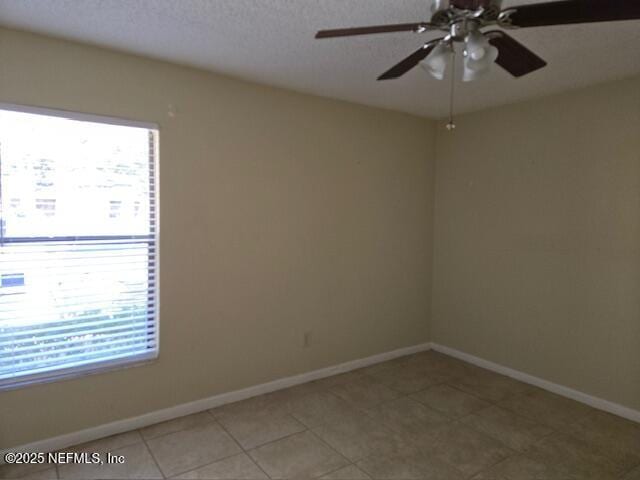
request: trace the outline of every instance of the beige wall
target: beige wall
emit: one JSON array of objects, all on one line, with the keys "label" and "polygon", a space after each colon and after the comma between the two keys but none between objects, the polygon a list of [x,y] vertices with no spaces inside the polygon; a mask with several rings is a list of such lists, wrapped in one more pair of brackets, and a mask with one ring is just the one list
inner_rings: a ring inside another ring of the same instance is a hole
[{"label": "beige wall", "polygon": [[[161,130],[161,235],[162,335],[160,360],[150,365],[0,393],[0,449],[50,437],[396,348],[431,340],[635,408],[640,408],[640,79],[629,80],[460,117],[454,134],[439,130],[428,120],[270,88],[155,61],[0,28],[0,100],[157,122]],[[302,335],[312,331],[312,347],[302,348]],[[436,216],[432,220],[433,184],[436,174]],[[432,270],[432,232],[435,221],[435,258]],[[167,116],[168,104],[176,106],[176,118]]]},{"label": "beige wall", "polygon": [[636,409],[640,409],[640,78],[636,78],[460,117],[454,134],[439,129],[437,143],[435,238],[433,300],[431,334],[434,341]]},{"label": "beige wall", "polygon": [[[161,131],[161,356],[151,365],[0,393],[0,449],[58,435],[255,384],[426,341],[430,292],[434,123],[416,117],[283,91],[146,59],[13,31],[0,30],[0,100],[157,122]],[[303,349],[302,340],[303,332],[312,331],[312,347]],[[175,105],[177,117],[167,117],[168,103]]]}]

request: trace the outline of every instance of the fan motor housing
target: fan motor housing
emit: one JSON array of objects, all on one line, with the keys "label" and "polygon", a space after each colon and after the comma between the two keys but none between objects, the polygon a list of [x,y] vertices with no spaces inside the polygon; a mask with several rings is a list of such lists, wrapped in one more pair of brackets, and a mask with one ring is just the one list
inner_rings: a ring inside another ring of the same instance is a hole
[{"label": "fan motor housing", "polygon": [[483,11],[480,17],[482,20],[490,22],[497,20],[501,10],[502,0],[432,0],[432,23],[443,25],[448,24],[451,18],[451,14],[456,10],[462,10],[474,12],[482,9]]}]

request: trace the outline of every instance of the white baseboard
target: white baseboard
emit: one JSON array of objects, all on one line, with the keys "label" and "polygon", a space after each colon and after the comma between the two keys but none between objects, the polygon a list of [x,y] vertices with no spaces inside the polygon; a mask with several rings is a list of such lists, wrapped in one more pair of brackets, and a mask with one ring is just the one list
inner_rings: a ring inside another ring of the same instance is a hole
[{"label": "white baseboard", "polygon": [[3,462],[5,452],[49,452],[112,435],[140,428],[164,421],[199,412],[237,401],[353,370],[407,355],[431,349],[492,371],[541,388],[624,418],[640,423],[640,411],[636,410],[602,399],[563,386],[436,343],[423,343],[347,362],[337,365],[301,374],[283,378],[243,389],[225,393],[164,409],[67,434],[11,448],[0,450],[0,466]]},{"label": "white baseboard", "polygon": [[432,343],[430,348],[439,352],[475,365],[535,386],[585,404],[597,409],[640,423],[640,411],[572,389],[568,387],[545,380],[498,364],[436,343]]},{"label": "white baseboard", "polygon": [[164,421],[199,412],[233,402],[338,374],[430,349],[431,343],[424,343],[406,347],[321,369],[280,379],[235,391],[229,392],[155,411],[149,413],[70,433],[11,448],[0,450],[0,466],[4,461],[4,454],[8,452],[49,452],[112,435],[140,428]]}]

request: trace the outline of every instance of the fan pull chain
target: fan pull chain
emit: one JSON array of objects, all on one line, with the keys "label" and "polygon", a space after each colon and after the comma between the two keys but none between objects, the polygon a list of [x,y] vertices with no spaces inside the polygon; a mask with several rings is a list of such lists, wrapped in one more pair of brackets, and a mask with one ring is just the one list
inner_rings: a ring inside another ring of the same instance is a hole
[{"label": "fan pull chain", "polygon": [[446,126],[447,130],[451,131],[455,129],[456,125],[453,118],[454,102],[455,84],[455,80],[456,52],[452,45],[451,70],[450,88],[449,111],[449,120]]}]

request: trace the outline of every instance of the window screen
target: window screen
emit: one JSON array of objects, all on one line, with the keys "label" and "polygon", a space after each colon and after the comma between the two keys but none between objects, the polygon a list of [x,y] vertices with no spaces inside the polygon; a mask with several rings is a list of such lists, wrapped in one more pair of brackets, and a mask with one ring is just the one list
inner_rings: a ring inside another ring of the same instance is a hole
[{"label": "window screen", "polygon": [[9,387],[157,357],[158,334],[157,317],[157,201],[156,174],[158,134],[155,126],[120,122],[112,119],[0,105],[0,387]]}]

